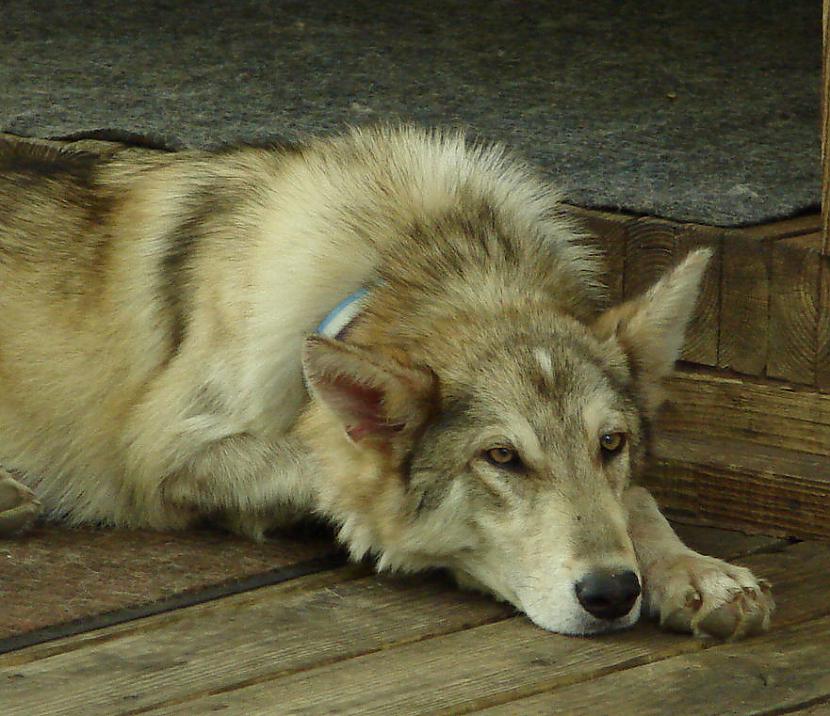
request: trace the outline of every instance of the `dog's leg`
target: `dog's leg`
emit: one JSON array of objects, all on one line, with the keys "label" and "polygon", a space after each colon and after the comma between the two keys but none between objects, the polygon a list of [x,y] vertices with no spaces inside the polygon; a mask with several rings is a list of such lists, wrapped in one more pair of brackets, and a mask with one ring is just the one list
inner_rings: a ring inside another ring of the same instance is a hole
[{"label": "dog's leg", "polygon": [[25,530],[33,523],[40,511],[40,503],[30,489],[13,478],[4,470],[0,467],[0,536],[8,535]]},{"label": "dog's leg", "polygon": [[235,434],[215,441],[190,458],[182,469],[165,479],[162,490],[165,501],[203,516],[208,516],[232,531],[260,541],[270,529],[288,524],[310,510],[313,498],[311,477],[306,456],[300,447],[287,440],[277,444],[270,444],[248,434]]},{"label": "dog's leg", "polygon": [[653,497],[643,487],[628,488],[625,498],[629,521],[629,530],[642,571],[644,586],[644,607],[648,615],[659,618],[661,626],[674,631],[692,632],[697,636],[712,636],[724,639],[734,639],[767,630],[774,606],[769,583],[757,579],[750,570],[695,552],[683,544],[661,513]]}]

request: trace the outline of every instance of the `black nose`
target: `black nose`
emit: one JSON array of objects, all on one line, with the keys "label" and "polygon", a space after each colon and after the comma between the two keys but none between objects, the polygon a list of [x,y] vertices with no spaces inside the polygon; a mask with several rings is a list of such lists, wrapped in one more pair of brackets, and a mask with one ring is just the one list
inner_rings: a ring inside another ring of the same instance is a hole
[{"label": "black nose", "polygon": [[635,573],[629,570],[597,570],[588,574],[575,584],[575,591],[578,600],[585,610],[597,618],[610,620],[621,617],[629,613],[641,591],[639,581]]}]

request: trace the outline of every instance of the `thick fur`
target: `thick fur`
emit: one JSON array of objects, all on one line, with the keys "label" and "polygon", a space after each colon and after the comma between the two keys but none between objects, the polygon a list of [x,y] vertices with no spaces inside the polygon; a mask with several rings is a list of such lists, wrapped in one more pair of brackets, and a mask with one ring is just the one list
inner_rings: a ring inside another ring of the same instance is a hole
[{"label": "thick fur", "polygon": [[[573,587],[584,575],[604,570],[633,572],[646,585],[645,606],[672,627],[729,637],[766,627],[772,605],[767,588],[748,573],[696,554],[681,545],[646,493],[628,485],[648,454],[650,426],[660,402],[660,381],[673,367],[709,255],[697,251],[641,298],[603,312],[599,261],[583,245],[552,191],[532,170],[497,147],[473,145],[458,134],[380,127],[298,145],[171,153],[107,143],[53,144],[0,138],[0,462],[18,476],[0,477],[0,529],[18,528],[41,509],[52,519],[128,527],[181,528],[207,518],[254,537],[305,514],[318,513],[333,521],[354,556],[375,555],[379,566],[407,570],[446,566],[459,580],[512,602],[545,629],[583,634],[627,626],[639,617],[641,599],[621,618],[597,619],[580,606]],[[308,336],[335,304],[361,286],[372,287],[368,305],[341,341]],[[492,448],[508,448],[518,458],[506,468],[487,460]],[[622,449],[603,453],[600,435],[623,435]],[[686,605],[691,593],[700,595],[701,608]]]}]

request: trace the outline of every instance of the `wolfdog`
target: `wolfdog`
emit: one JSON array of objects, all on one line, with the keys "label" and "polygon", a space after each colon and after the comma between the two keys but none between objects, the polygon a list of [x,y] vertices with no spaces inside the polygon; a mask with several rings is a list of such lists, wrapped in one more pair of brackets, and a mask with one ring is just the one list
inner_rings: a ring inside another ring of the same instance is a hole
[{"label": "wolfdog", "polygon": [[63,144],[9,137],[0,138],[0,463],[0,524],[7,533],[24,527],[36,517],[131,528],[183,528],[205,519],[254,538],[312,512],[329,519],[354,558],[373,557],[379,569],[446,568],[461,583],[510,602],[545,630],[582,635],[628,627],[645,611],[672,629],[733,638],[767,629],[773,605],[768,585],[746,569],[693,552],[678,539],[647,492],[631,483],[647,460],[652,421],[661,402],[660,382],[673,369],[709,255],[695,250],[640,298],[604,308],[600,265],[546,180],[501,148],[467,140],[461,133],[381,126],[293,144],[174,152],[91,141]]}]

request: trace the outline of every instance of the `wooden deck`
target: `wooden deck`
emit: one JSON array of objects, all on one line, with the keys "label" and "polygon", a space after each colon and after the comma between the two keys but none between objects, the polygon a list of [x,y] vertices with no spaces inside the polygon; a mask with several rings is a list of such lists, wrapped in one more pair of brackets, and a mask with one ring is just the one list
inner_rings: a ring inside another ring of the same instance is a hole
[{"label": "wooden deck", "polygon": [[441,713],[638,715],[651,714],[830,714],[830,545],[813,542],[794,543],[703,528],[681,528],[688,542],[710,553],[732,557],[773,581],[778,608],[772,633],[736,644],[705,643],[682,635],[667,634],[644,622],[628,632],[588,639],[564,637],[543,632],[505,606],[475,594],[460,592],[440,576],[401,579],[374,575],[363,566],[322,566],[317,573],[0,655],[0,712],[4,716],[182,714],[396,714]]}]

